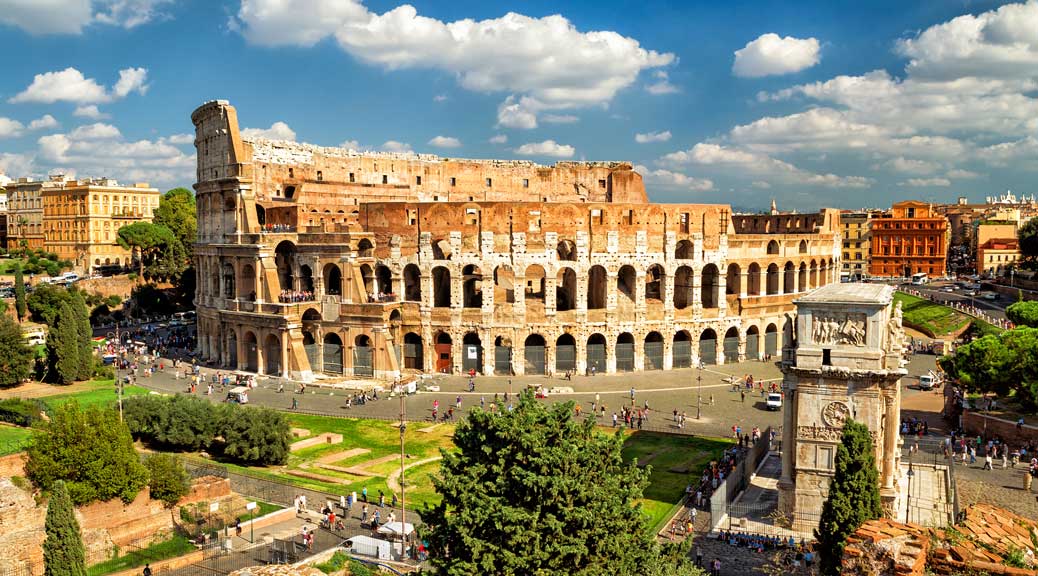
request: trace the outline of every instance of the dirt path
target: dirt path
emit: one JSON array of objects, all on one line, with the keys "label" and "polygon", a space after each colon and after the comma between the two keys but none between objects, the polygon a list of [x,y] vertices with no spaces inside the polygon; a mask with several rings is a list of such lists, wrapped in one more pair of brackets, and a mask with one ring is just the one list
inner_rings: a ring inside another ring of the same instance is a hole
[{"label": "dirt path", "polygon": [[57,385],[34,382],[26,383],[12,388],[8,388],[0,390],[0,399],[13,398],[11,397],[24,398],[39,398],[98,389],[97,385],[91,381],[85,381],[76,383],[69,385]]},{"label": "dirt path", "polygon": [[[391,493],[395,493],[400,491],[401,487],[399,483],[399,478],[402,471],[397,470],[386,477],[386,483]],[[441,460],[443,457],[438,455],[409,464],[405,465],[404,470]]]}]

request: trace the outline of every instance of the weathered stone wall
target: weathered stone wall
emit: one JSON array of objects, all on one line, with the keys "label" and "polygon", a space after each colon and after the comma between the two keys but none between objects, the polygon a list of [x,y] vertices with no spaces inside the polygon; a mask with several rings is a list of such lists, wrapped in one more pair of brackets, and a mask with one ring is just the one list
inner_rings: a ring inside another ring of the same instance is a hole
[{"label": "weathered stone wall", "polygon": [[25,467],[25,452],[21,452],[5,456],[0,457],[0,478],[7,478],[15,476],[25,476],[24,465]]},{"label": "weathered stone wall", "polygon": [[[146,488],[129,504],[116,500],[94,503],[78,508],[76,512],[86,550],[88,565],[110,558],[114,546],[143,546],[154,540],[163,538],[173,529],[176,512],[165,508],[161,502],[150,498]],[[31,493],[14,485],[9,477],[0,477],[0,566],[9,567],[37,576],[43,573],[42,552],[46,506],[36,504]],[[223,478],[205,477],[194,480],[190,494],[182,500],[181,504],[225,498],[231,495],[229,481]]]}]

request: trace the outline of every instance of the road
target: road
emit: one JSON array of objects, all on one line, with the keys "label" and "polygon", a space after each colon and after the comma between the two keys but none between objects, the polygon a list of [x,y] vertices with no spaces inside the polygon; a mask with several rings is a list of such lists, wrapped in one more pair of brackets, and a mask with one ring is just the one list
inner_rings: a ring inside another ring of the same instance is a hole
[{"label": "road", "polygon": [[[1005,309],[1016,300],[994,292],[983,292],[996,294],[996,299],[991,301],[978,297],[966,295],[967,290],[960,288],[953,282],[933,282],[925,285],[910,285],[905,287],[919,292],[933,296],[935,301],[941,303],[964,303],[972,305],[982,310],[993,318],[1000,320],[1006,320]],[[953,292],[945,291],[948,287],[953,288]]]}]

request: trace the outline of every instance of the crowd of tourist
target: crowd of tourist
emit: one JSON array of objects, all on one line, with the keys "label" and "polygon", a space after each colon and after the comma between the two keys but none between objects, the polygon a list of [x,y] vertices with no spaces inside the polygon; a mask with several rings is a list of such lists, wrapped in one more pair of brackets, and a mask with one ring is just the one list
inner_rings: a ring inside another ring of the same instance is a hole
[{"label": "crowd of tourist", "polygon": [[314,293],[311,291],[282,290],[279,295],[279,302],[284,303],[289,303],[308,302],[314,300]]},{"label": "crowd of tourist", "polygon": [[379,303],[394,302],[398,300],[397,294],[392,292],[387,293],[383,292],[374,292],[368,295],[368,303]]},{"label": "crowd of tourist", "polygon": [[287,224],[281,224],[270,223],[263,225],[263,231],[269,233],[276,233],[293,232],[295,229],[295,227]]}]

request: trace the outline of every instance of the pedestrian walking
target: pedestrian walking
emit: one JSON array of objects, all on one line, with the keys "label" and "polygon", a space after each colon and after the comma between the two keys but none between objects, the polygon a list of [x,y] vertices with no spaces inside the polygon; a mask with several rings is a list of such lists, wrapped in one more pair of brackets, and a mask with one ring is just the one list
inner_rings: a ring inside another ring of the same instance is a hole
[{"label": "pedestrian walking", "polygon": [[745,403],[745,398],[746,396],[745,391],[740,391],[741,398],[741,402],[744,403]]}]

